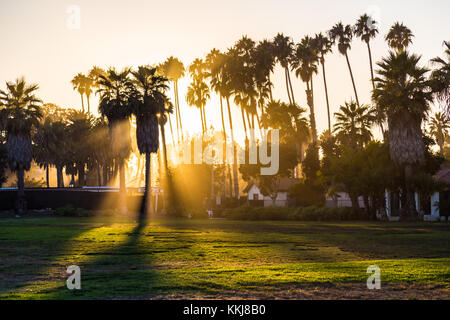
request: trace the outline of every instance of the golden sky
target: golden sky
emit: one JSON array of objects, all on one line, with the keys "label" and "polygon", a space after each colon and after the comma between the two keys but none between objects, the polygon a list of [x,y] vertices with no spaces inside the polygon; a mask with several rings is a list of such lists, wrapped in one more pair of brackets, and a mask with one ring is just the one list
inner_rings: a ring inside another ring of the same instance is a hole
[{"label": "golden sky", "polygon": [[[70,81],[77,72],[86,72],[94,65],[106,68],[110,66],[123,67],[159,63],[172,55],[177,57],[187,65],[198,57],[204,57],[213,47],[224,51],[243,35],[247,35],[256,41],[272,37],[280,32],[290,36],[297,42],[304,36],[328,30],[338,21],[354,24],[359,15],[366,12],[371,13],[379,22],[380,35],[372,44],[373,61],[378,61],[388,50],[383,38],[390,26],[396,21],[404,22],[416,34],[411,50],[423,55],[422,63],[427,64],[429,59],[443,53],[442,42],[449,39],[450,23],[450,0],[423,1],[351,0],[344,1],[262,0],[229,0],[225,1],[205,0],[140,1],[70,0],[0,0],[0,87],[4,87],[4,82],[23,75],[29,81],[38,83],[40,87],[39,96],[46,102],[52,102],[65,107],[81,108],[80,97],[72,88]],[[346,63],[344,57],[335,52],[327,57],[327,78],[332,112],[336,111],[343,102],[353,97],[353,91]],[[370,74],[368,62],[367,47],[358,39],[354,39],[349,55],[361,103],[370,103]],[[180,100],[184,129],[191,131],[201,129],[199,112],[185,103],[185,96],[189,78],[180,81]],[[319,131],[325,129],[327,125],[322,73],[314,78],[316,113]],[[206,108],[207,121],[217,129],[221,129],[220,110],[217,97],[213,95]],[[287,101],[283,72],[278,67],[273,77],[275,98]],[[296,101],[306,107],[305,85],[292,74]],[[80,8],[80,29],[68,28],[69,9],[72,4]],[[234,122],[238,130],[243,130],[240,115],[234,106]],[[92,97],[91,108],[97,110],[97,97]]]}]

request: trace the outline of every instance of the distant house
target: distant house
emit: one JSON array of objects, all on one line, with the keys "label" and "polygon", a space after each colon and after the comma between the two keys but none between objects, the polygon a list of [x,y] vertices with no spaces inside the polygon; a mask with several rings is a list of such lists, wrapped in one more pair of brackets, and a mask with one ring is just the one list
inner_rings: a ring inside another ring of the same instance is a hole
[{"label": "distant house", "polygon": [[277,183],[277,196],[275,202],[275,204],[270,196],[264,196],[258,186],[256,181],[250,182],[243,191],[246,195],[250,205],[258,206],[262,206],[266,207],[275,205],[276,206],[283,207],[288,206],[289,201],[288,192],[289,188],[294,184],[299,182],[299,179],[291,178],[280,178]]},{"label": "distant house", "polygon": [[[337,192],[332,196],[328,196],[326,199],[325,205],[328,207],[352,207],[352,203],[350,197],[348,193],[342,192]],[[364,204],[363,197],[359,197],[358,200],[360,209],[361,208],[365,208]]]}]

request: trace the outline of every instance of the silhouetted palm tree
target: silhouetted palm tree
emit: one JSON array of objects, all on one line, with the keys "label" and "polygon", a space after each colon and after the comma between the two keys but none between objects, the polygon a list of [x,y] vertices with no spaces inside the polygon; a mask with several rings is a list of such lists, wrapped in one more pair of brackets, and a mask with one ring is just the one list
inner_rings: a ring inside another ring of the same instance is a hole
[{"label": "silhouetted palm tree", "polygon": [[417,65],[421,57],[404,51],[398,53],[390,52],[388,57],[377,63],[379,67],[377,72],[379,76],[375,79],[376,87],[373,94],[373,98],[379,108],[387,115],[390,156],[393,161],[404,168],[405,183],[404,196],[404,206],[402,205],[403,216],[407,217],[416,213],[414,201],[414,190],[410,180],[413,173],[413,166],[424,163],[425,148],[422,136],[421,123],[425,118],[432,100],[432,93],[429,87],[429,82],[426,78],[427,69]]},{"label": "silhouetted palm tree", "polygon": [[207,129],[203,110],[205,105],[207,101],[210,97],[210,93],[209,88],[206,83],[202,80],[194,80],[188,88],[186,98],[187,103],[191,106],[194,106],[198,108],[200,112],[202,125],[202,136],[203,138]]},{"label": "silhouetted palm tree", "polygon": [[411,30],[402,23],[396,22],[390,29],[388,33],[385,38],[385,39],[390,47],[398,52],[401,52],[407,49],[408,46],[412,43],[412,39],[414,36]]},{"label": "silhouetted palm tree", "polygon": [[125,69],[118,73],[114,68],[110,68],[105,76],[101,75],[99,82],[100,87],[98,91],[100,94],[100,99],[99,110],[102,116],[108,118],[109,131],[111,142],[111,149],[113,156],[117,159],[119,166],[119,174],[121,201],[121,208],[122,212],[126,212],[126,207],[125,198],[126,194],[125,177],[125,171],[124,164],[131,151],[130,126],[129,119],[132,113],[132,109],[129,103],[131,92],[132,94],[133,85],[129,78],[130,69]]},{"label": "silhouetted palm tree", "polygon": [[439,102],[445,104],[444,111],[446,107],[447,116],[450,116],[450,41],[444,41],[446,61],[439,57],[434,58],[431,60],[433,64],[439,68],[433,70],[431,77],[432,86],[436,96]]},{"label": "silhouetted palm tree", "polygon": [[6,82],[6,91],[0,90],[0,128],[6,132],[6,142],[8,161],[10,169],[17,174],[18,188],[16,207],[17,214],[22,214],[26,211],[27,207],[24,189],[24,171],[29,170],[31,165],[32,157],[32,153],[31,130],[39,125],[39,120],[42,116],[39,104],[42,102],[34,95],[38,88],[36,84],[27,85],[26,80],[22,78],[12,82]]},{"label": "silhouetted palm tree", "polygon": [[447,135],[448,137],[450,126],[450,119],[444,114],[440,112],[436,112],[429,120],[430,133],[431,133],[440,149],[440,155],[444,157],[444,145]]},{"label": "silhouetted palm tree", "polygon": [[85,78],[86,78],[82,73],[78,73],[71,81],[74,90],[76,90],[80,94],[82,105],[82,111],[84,112],[85,110],[83,96],[85,93]]},{"label": "silhouetted palm tree", "polygon": [[321,33],[316,34],[313,40],[313,46],[319,57],[319,60],[321,64],[322,68],[324,84],[325,94],[327,106],[328,124],[328,129],[331,133],[331,120],[329,100],[325,69],[325,55],[332,52],[332,42],[325,36]]},{"label": "silhouetted palm tree", "polygon": [[292,69],[295,70],[296,77],[300,77],[303,82],[305,82],[307,87],[306,92],[308,105],[310,109],[310,122],[312,133],[313,143],[317,142],[317,130],[316,126],[314,105],[313,86],[313,79],[312,81],[313,74],[317,73],[318,69],[317,65],[318,61],[318,56],[314,46],[313,39],[306,35],[296,47],[292,55],[291,60]]},{"label": "silhouetted palm tree", "polygon": [[149,194],[151,197],[151,153],[157,153],[159,146],[159,124],[158,117],[165,112],[165,106],[168,100],[165,91],[169,89],[167,78],[157,75],[157,68],[146,66],[140,66],[137,71],[132,72],[135,88],[132,96],[133,106],[133,112],[136,117],[136,136],[138,148],[141,154],[145,154],[146,160],[145,164],[146,168],[145,183],[145,188],[143,204],[141,212],[141,218],[145,218],[147,213],[152,214],[152,207],[149,202]]},{"label": "silhouetted palm tree", "polygon": [[177,128],[180,135],[181,132],[181,140],[184,140],[182,125],[180,108],[179,103],[179,99],[178,82],[180,78],[184,77],[185,73],[185,68],[182,62],[177,58],[170,56],[161,66],[161,68],[164,76],[174,83],[175,99],[175,113],[177,124]]},{"label": "silhouetted palm tree", "polygon": [[367,44],[368,52],[369,56],[369,60],[371,75],[373,89],[375,89],[374,74],[373,72],[372,57],[370,45],[370,40],[376,37],[378,30],[376,26],[377,22],[371,17],[366,14],[362,14],[359,18],[355,26],[354,31],[355,35]]},{"label": "silhouetted palm tree", "polygon": [[274,54],[277,60],[284,69],[285,73],[286,86],[289,100],[291,104],[295,104],[295,100],[290,77],[289,69],[289,60],[292,53],[293,47],[293,43],[289,37],[285,36],[281,33],[278,33],[273,40],[273,44]]},{"label": "silhouetted palm tree", "polygon": [[334,113],[336,120],[334,127],[333,133],[335,133],[338,139],[342,141],[346,145],[350,146],[354,148],[360,147],[364,147],[372,138],[371,128],[376,119],[373,109],[368,105],[364,105],[358,106],[353,100],[350,103],[346,102],[342,107],[341,105],[339,112]]},{"label": "silhouetted palm tree", "polygon": [[355,83],[348,55],[348,52],[351,48],[351,43],[353,35],[353,31],[351,25],[343,25],[341,21],[333,26],[333,28],[329,31],[329,35],[330,39],[335,43],[337,39],[338,50],[341,54],[345,56],[349,70],[352,82],[356,100],[356,101],[359,106],[359,101]]}]

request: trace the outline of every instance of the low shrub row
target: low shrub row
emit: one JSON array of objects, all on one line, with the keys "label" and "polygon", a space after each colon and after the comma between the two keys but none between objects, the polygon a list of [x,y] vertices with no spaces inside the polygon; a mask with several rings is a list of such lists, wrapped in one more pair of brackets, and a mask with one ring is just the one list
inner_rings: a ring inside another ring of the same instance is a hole
[{"label": "low shrub row", "polygon": [[261,208],[246,206],[237,208],[225,210],[224,214],[228,219],[235,220],[253,220],[257,221],[268,220],[284,220],[307,221],[337,221],[360,220],[368,220],[369,218],[364,212],[356,211],[352,208],[348,207],[331,208],[327,207],[317,207],[313,206],[305,207],[294,207],[290,208],[284,207],[265,207]]}]

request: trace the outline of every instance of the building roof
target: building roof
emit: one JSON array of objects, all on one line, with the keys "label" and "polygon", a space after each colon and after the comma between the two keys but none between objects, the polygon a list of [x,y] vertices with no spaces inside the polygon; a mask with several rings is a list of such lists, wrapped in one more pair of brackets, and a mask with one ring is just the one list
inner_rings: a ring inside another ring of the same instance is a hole
[{"label": "building roof", "polygon": [[444,168],[439,171],[438,172],[434,177],[435,180],[441,182],[445,183],[446,185],[450,185],[450,168]]},{"label": "building roof", "polygon": [[[283,192],[288,191],[291,186],[296,183],[300,182],[300,179],[294,178],[289,178],[285,177],[283,178],[279,178],[278,190],[276,191],[281,192]],[[257,185],[256,181],[252,180],[253,181],[250,181],[243,191],[244,193],[248,193],[253,185],[254,185],[259,189],[258,185]]]}]

